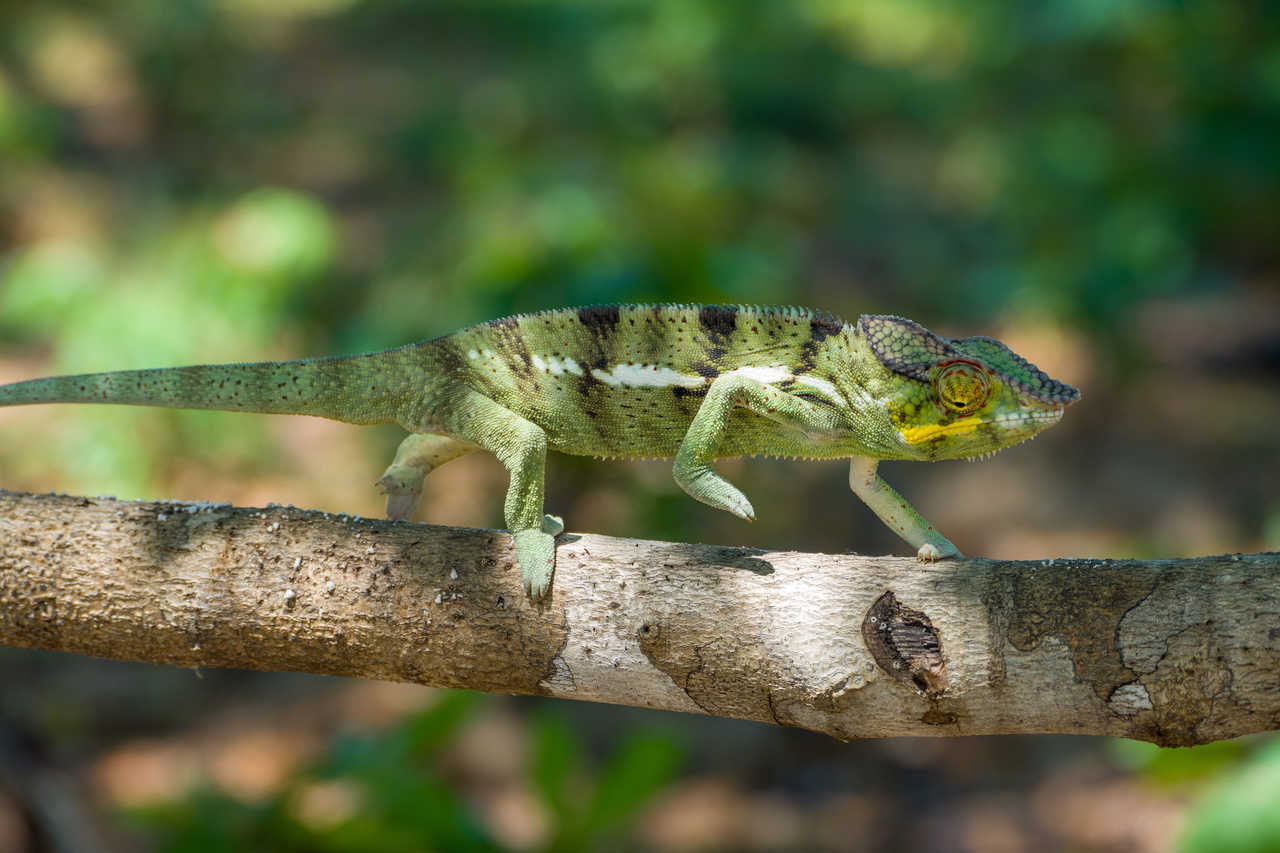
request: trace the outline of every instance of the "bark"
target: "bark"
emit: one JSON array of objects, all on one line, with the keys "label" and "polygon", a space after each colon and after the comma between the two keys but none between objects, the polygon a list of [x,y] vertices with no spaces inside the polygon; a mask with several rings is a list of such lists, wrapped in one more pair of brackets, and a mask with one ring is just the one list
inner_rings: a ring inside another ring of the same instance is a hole
[{"label": "bark", "polygon": [[910,558],[796,553],[572,535],[562,536],[552,597],[539,607],[525,600],[506,533],[390,522],[276,507],[261,509],[0,492],[0,644],[178,665],[301,671],[662,708],[805,727],[843,739],[874,736],[1065,732],[1127,736],[1169,745],[1187,745],[1280,728],[1280,556],[1275,553],[1166,560],[1055,559],[1037,561],[949,560],[925,566]]}]

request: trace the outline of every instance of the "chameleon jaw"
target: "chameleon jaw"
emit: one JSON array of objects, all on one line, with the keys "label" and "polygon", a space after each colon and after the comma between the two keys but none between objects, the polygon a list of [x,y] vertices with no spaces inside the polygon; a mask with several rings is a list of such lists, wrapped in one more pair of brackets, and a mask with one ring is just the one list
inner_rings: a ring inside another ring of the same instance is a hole
[{"label": "chameleon jaw", "polygon": [[1014,413],[987,420],[974,416],[967,417],[948,424],[931,424],[902,428],[899,432],[903,443],[909,446],[924,444],[941,435],[957,435],[968,434],[981,427],[988,426],[1000,427],[1034,425],[1036,429],[1031,435],[1058,422],[1062,418],[1064,407],[1056,407],[1052,409],[1040,411]]}]

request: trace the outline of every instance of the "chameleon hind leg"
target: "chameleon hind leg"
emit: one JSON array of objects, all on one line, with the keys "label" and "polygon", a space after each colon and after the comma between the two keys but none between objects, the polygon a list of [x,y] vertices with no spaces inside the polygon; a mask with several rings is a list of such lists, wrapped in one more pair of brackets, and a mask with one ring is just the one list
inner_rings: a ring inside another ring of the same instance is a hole
[{"label": "chameleon hind leg", "polygon": [[545,433],[541,427],[475,391],[463,390],[450,402],[447,412],[438,413],[444,427],[473,446],[492,452],[510,473],[510,482],[504,505],[506,524],[513,537],[517,561],[521,570],[525,591],[535,601],[542,599],[550,589],[555,567],[555,535],[563,530],[563,523],[556,517],[543,515],[545,466],[547,442]]},{"label": "chameleon hind leg", "polygon": [[431,433],[417,433],[407,436],[399,446],[393,461],[376,484],[387,497],[386,506],[387,517],[393,520],[408,520],[412,515],[420,498],[425,478],[430,472],[446,463],[479,448],[473,443],[446,435]]},{"label": "chameleon hind leg", "polygon": [[717,456],[734,407],[741,407],[802,433],[817,434],[833,431],[836,427],[835,418],[829,410],[758,380],[739,374],[725,374],[713,381],[706,396],[694,417],[677,452],[673,472],[675,480],[690,496],[713,507],[725,510],[747,521],[754,521],[754,510],[743,493],[713,470],[711,463]]}]

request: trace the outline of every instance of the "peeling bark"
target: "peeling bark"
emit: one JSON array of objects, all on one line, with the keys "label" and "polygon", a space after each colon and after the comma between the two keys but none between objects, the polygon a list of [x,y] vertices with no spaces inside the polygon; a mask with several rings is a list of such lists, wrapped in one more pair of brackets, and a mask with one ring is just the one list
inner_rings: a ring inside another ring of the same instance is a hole
[{"label": "peeling bark", "polygon": [[654,707],[800,726],[844,739],[875,736],[1060,732],[1127,736],[1169,745],[1187,745],[1280,728],[1280,554],[1258,554],[1155,561],[1081,559],[1010,562],[967,558],[923,565],[911,558],[808,554],[570,535],[561,537],[553,596],[539,608],[524,599],[508,536],[501,532],[387,522],[275,507],[265,509],[0,493],[0,644],[171,664],[314,672]]}]

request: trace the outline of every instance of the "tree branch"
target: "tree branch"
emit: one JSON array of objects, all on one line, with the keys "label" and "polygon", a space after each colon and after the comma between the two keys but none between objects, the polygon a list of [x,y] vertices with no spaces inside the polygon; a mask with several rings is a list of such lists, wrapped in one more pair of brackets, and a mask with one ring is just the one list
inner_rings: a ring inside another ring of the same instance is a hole
[{"label": "tree branch", "polygon": [[1013,562],[970,559],[922,565],[909,558],[808,554],[630,540],[590,535],[562,537],[552,598],[539,608],[525,600],[506,533],[389,522],[308,511],[0,493],[0,644],[171,664],[301,671],[645,706],[800,726],[839,737],[1055,732],[1119,735],[1171,745],[1196,744],[1280,727],[1280,554],[1153,561],[1082,559]]}]

